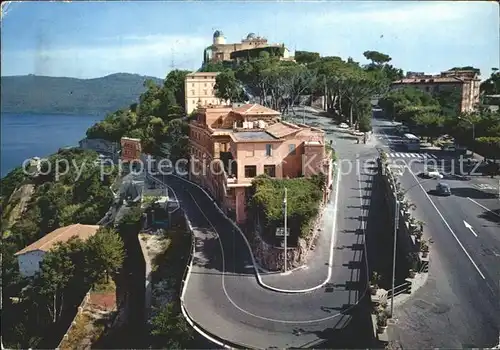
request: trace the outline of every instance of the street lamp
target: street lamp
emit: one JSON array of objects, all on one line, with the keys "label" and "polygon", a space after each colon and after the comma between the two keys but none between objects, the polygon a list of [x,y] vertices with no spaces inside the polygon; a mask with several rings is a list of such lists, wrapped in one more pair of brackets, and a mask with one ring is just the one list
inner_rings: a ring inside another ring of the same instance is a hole
[{"label": "street lamp", "polygon": [[[391,178],[391,181],[394,187],[394,194],[395,206],[394,219],[393,242],[393,249],[392,270],[392,274],[391,297],[391,308],[390,313],[392,318],[394,311],[395,284],[396,259],[397,245],[397,235],[399,227],[400,205],[400,201],[398,198],[396,182],[395,178]],[[418,182],[414,185],[407,189],[402,193],[402,196],[406,195],[410,190],[419,185],[425,182],[431,180],[425,180],[427,181]]]}]

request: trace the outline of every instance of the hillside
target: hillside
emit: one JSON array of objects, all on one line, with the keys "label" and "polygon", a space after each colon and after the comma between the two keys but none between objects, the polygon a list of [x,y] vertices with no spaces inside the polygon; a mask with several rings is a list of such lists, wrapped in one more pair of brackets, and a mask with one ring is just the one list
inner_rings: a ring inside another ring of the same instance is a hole
[{"label": "hillside", "polygon": [[136,102],[140,94],[146,90],[143,84],[146,79],[153,79],[157,84],[162,84],[162,79],[126,73],[116,73],[105,77],[90,79],[82,79],[62,77],[54,77],[30,75],[20,76],[9,76],[1,77],[1,111],[11,113],[35,113],[58,114],[102,114],[112,112]]}]

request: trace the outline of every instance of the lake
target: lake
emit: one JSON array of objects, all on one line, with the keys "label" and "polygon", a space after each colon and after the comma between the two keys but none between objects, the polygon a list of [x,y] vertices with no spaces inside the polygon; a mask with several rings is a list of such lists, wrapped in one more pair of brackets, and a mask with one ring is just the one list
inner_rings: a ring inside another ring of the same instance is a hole
[{"label": "lake", "polygon": [[87,129],[95,123],[103,119],[105,116],[73,115],[20,114],[2,113],[0,118],[1,124],[1,177],[4,177],[10,171],[16,167],[21,165],[24,160],[35,156],[42,157],[55,153],[59,148],[69,146],[78,146],[78,141],[85,137]]}]

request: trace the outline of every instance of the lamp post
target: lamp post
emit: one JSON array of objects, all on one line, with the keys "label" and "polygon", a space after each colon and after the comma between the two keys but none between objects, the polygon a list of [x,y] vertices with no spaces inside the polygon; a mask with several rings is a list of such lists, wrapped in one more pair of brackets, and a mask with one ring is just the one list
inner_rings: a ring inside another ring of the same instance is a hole
[{"label": "lamp post", "polygon": [[287,188],[285,187],[284,199],[283,199],[284,219],[284,257],[284,272],[287,272]]},{"label": "lamp post", "polygon": [[390,312],[392,317],[394,313],[394,305],[395,283],[396,262],[397,242],[397,234],[399,226],[400,205],[399,201],[397,197],[397,193],[395,191],[394,195],[395,203],[395,214],[393,236],[394,234],[393,241],[393,251],[392,270],[391,303],[391,310]]}]

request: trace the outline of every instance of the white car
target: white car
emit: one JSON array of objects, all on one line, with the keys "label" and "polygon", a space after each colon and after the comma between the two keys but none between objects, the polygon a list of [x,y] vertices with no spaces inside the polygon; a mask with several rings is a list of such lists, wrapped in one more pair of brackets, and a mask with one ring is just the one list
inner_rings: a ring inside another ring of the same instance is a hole
[{"label": "white car", "polygon": [[437,170],[432,168],[427,168],[424,172],[424,176],[430,178],[439,179],[443,179],[444,176]]},{"label": "white car", "polygon": [[349,127],[350,126],[346,123],[340,123],[339,127],[343,129],[348,129]]},{"label": "white car", "polygon": [[396,164],[393,164],[389,165],[389,168],[394,175],[398,176],[402,176],[404,172],[404,168],[401,166]]}]

